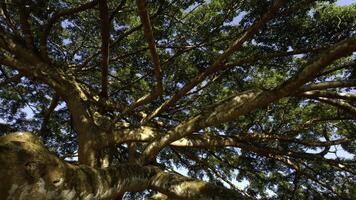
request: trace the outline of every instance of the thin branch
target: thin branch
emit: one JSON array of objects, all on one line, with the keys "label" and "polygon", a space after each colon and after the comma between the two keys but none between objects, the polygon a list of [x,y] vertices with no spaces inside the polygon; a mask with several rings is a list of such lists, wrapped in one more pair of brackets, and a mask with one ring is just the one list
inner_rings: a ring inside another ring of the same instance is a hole
[{"label": "thin branch", "polygon": [[164,111],[168,108],[174,104],[193,88],[198,84],[204,80],[208,76],[221,70],[224,66],[223,64],[227,58],[233,54],[236,51],[242,47],[243,43],[249,39],[263,26],[270,20],[273,18],[285,1],[283,0],[277,0],[269,10],[265,13],[261,19],[254,24],[241,35],[230,47],[225,50],[223,54],[218,57],[210,67],[208,67],[205,71],[194,78],[180,90],[176,93],[170,99],[165,102],[159,107],[144,119],[143,118],[142,123],[144,123]]},{"label": "thin branch", "polygon": [[101,36],[101,56],[102,54],[101,63],[102,72],[101,81],[101,86],[102,86],[101,90],[100,97],[104,99],[107,99],[108,95],[108,77],[109,69],[108,71],[109,59],[109,50],[110,30],[110,24],[108,10],[107,1],[105,0],[100,0],[99,3],[100,18]]},{"label": "thin branch", "polygon": [[47,39],[54,24],[59,21],[60,18],[73,15],[80,12],[90,9],[94,7],[98,4],[99,0],[93,0],[93,1],[71,8],[59,10],[55,12],[47,22],[47,23],[43,25],[42,30],[40,33],[40,46],[41,54],[43,58],[47,58],[48,54],[47,43]]},{"label": "thin branch", "polygon": [[14,22],[11,18],[8,12],[6,3],[4,2],[1,3],[0,15],[2,15],[4,17],[7,24],[10,28],[12,32],[16,32],[16,25],[15,27]]},{"label": "thin branch", "polygon": [[[24,75],[18,74],[13,76],[9,78],[8,78],[5,80],[1,82],[0,83],[0,88],[5,86],[6,85],[10,83],[14,83],[14,82],[16,83],[20,81],[23,76]],[[1,59],[0,62],[1,64]]]},{"label": "thin branch", "polygon": [[[110,44],[110,49],[115,47],[124,39],[133,33],[139,30],[140,30],[143,25],[141,24],[140,24],[136,26],[131,28],[131,29],[126,31],[120,35],[117,39]],[[83,63],[77,66],[79,68],[76,70],[79,70],[84,67],[88,65],[95,57],[99,55],[99,53],[101,52],[97,51],[86,59]],[[160,14],[162,10],[166,9],[168,7],[162,7],[160,6],[157,11],[157,12],[152,15],[151,18],[152,19],[156,17]]]},{"label": "thin branch", "polygon": [[122,10],[125,4],[126,4],[126,0],[122,0],[115,10],[114,10],[110,16],[109,21],[112,21],[114,18],[116,13],[117,13],[121,10]]},{"label": "thin branch", "polygon": [[34,40],[33,35],[31,30],[31,26],[29,22],[30,12],[29,8],[27,8],[25,3],[24,1],[20,1],[18,7],[20,19],[20,23],[21,29],[23,33],[27,48],[33,50],[34,44]]},{"label": "thin branch", "polygon": [[246,58],[241,59],[230,63],[225,64],[225,67],[223,68],[229,68],[243,64],[250,64],[256,61],[260,61],[269,60],[274,58],[290,56],[299,54],[303,53],[314,52],[319,52],[326,49],[326,47],[322,47],[320,48],[316,48],[302,49],[284,52],[273,52],[264,54],[258,53],[253,55]]},{"label": "thin branch", "polygon": [[46,111],[44,112],[42,126],[41,124],[40,132],[42,133],[46,130],[47,126],[48,123],[51,115],[54,110],[58,104],[59,100],[59,96],[56,94],[54,94],[54,95],[50,104],[50,105]]}]

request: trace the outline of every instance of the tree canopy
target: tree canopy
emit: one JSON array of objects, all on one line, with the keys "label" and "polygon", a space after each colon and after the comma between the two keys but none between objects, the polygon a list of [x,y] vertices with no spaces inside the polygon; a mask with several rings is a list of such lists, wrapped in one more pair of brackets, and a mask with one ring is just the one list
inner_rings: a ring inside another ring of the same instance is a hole
[{"label": "tree canopy", "polygon": [[355,198],[356,148],[356,60],[356,4],[337,6],[333,0],[208,0],[138,0],[134,1],[94,0],[0,0],[0,136],[0,165],[0,179],[8,178],[9,174],[18,174],[9,183],[0,186],[1,197],[37,197],[41,194],[40,185],[48,190],[44,197],[76,199],[145,199],[149,198],[209,199],[350,199]]}]

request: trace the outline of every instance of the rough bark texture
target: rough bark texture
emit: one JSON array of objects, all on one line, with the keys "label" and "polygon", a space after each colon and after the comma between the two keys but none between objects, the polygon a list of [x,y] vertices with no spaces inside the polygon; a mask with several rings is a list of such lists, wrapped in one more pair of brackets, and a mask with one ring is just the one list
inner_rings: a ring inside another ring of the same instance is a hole
[{"label": "rough bark texture", "polygon": [[136,192],[151,188],[164,193],[173,198],[180,199],[237,199],[243,196],[239,193],[201,181],[166,172],[154,166],[142,166],[134,164],[125,164],[109,168],[101,169],[97,169],[84,165],[75,165],[67,163],[60,159],[45,148],[40,139],[30,133],[24,132],[18,132],[0,137],[0,180],[7,180],[0,185],[0,199],[78,199],[114,199],[128,191]]}]

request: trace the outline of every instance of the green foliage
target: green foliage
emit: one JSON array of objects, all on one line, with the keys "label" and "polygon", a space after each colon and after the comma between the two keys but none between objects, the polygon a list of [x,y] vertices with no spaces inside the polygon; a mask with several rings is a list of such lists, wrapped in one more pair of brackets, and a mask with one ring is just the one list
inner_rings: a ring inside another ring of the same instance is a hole
[{"label": "green foliage", "polygon": [[[238,147],[190,149],[166,148],[159,154],[155,164],[170,170],[185,172],[192,177],[231,187],[244,180],[250,182],[242,191],[250,196],[265,199],[314,199],[355,198],[355,156],[356,152],[355,131],[355,117],[334,106],[298,96],[292,96],[258,109],[231,122],[204,129],[197,133],[224,136],[248,136],[254,134],[288,137],[301,142],[277,140],[243,140],[242,144],[255,147],[266,153],[268,148],[283,152],[294,151],[301,155],[314,153],[323,158],[338,156],[335,160],[344,160],[354,168],[349,170],[316,160],[290,156],[283,156],[297,165],[299,171],[286,161],[261,153]],[[165,132],[191,117],[214,109],[215,104],[240,92],[252,89],[271,90],[293,76],[304,67],[324,49],[345,39],[355,36],[356,18],[356,4],[340,7],[329,1],[318,1],[314,3],[295,0],[287,2],[276,17],[271,20],[225,62],[230,64],[245,58],[256,57],[255,61],[242,63],[212,75],[195,87],[168,110],[154,118],[162,124],[160,128]],[[149,0],[147,6],[163,73],[164,92],[162,96],[136,110],[147,114],[152,112],[194,78],[203,72],[247,29],[267,11],[272,1],[258,0],[244,1],[228,0],[192,1]],[[46,145],[61,157],[71,157],[78,151],[71,115],[65,102],[61,99],[51,115],[46,127],[42,128],[44,116],[55,94],[48,86],[30,77],[23,77],[18,81],[0,87],[0,135],[16,129],[35,132],[43,138]],[[113,16],[110,29],[109,95],[111,100],[126,106],[152,91],[156,83],[153,74],[153,66],[134,1],[126,1],[123,7],[115,11],[122,1],[109,2],[109,14]],[[98,96],[101,88],[100,48],[101,44],[99,16],[99,10],[95,8],[63,17],[51,28],[47,45],[53,68],[62,68],[94,96]],[[39,40],[44,23],[59,10],[75,7],[88,1],[60,0],[44,1],[27,1],[31,31],[34,36],[34,49],[40,49]],[[307,84],[341,80],[354,80],[355,65],[351,65],[320,76]],[[4,6],[15,26],[14,32],[24,44],[18,12],[19,1],[5,1]],[[330,148],[303,144],[302,141],[330,141],[344,137],[353,141],[339,145],[334,145]],[[325,72],[355,61],[355,55],[337,60],[333,65],[325,66]],[[120,144],[116,150],[116,163],[127,161],[128,147]],[[0,83],[17,74],[17,72],[1,64]],[[121,120],[136,126],[141,122],[137,115],[129,115]],[[304,52],[295,55],[279,56],[263,59],[266,55],[300,50]],[[331,91],[355,93],[355,86],[341,89],[327,89]],[[11,32],[5,18],[0,15],[0,26]],[[111,110],[106,114],[113,118],[118,112]],[[137,151],[143,152],[143,144],[138,144]],[[0,59],[7,54],[0,48]],[[344,159],[341,152],[352,158]],[[136,194],[131,194],[132,198],[141,198]],[[355,102],[347,101],[354,106]]]}]

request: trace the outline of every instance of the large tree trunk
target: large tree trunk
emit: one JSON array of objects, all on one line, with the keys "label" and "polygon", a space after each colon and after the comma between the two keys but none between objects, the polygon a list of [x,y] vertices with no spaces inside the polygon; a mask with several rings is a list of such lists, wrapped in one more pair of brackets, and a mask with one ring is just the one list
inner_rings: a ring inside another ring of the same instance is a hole
[{"label": "large tree trunk", "polygon": [[0,186],[0,199],[34,199],[38,200],[43,199],[114,199],[129,191],[141,191],[145,189],[153,189],[162,193],[173,199],[239,199],[243,197],[239,193],[201,181],[166,172],[154,166],[143,166],[132,164],[128,164],[102,169],[98,169],[83,165],[75,165],[67,163],[58,158],[44,147],[41,141],[31,133],[22,132],[19,132],[0,137],[0,179],[4,181]]}]

